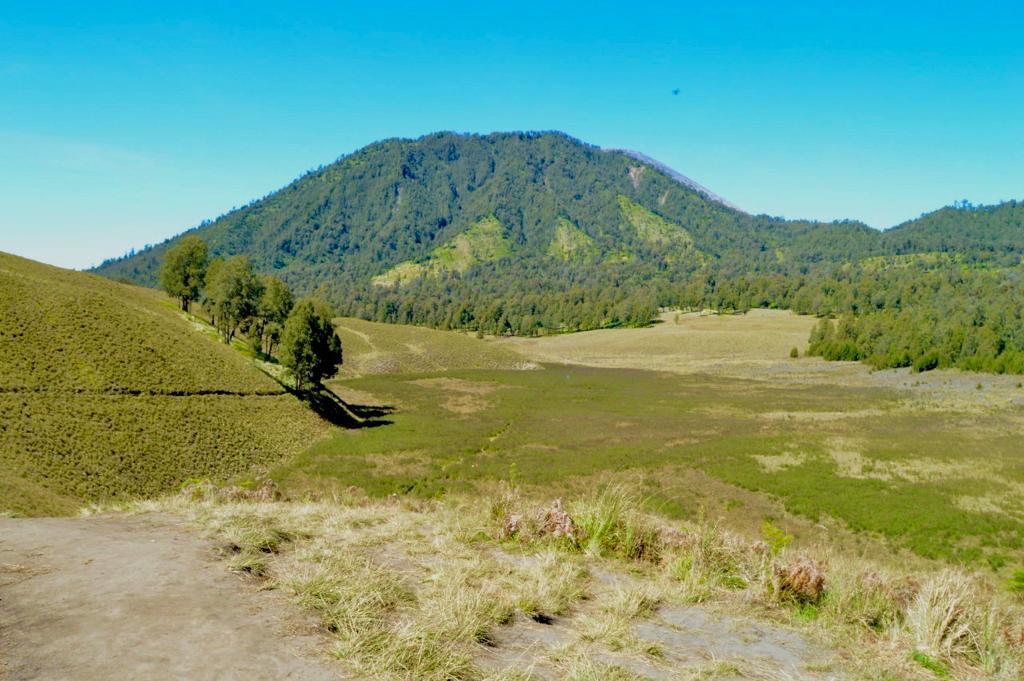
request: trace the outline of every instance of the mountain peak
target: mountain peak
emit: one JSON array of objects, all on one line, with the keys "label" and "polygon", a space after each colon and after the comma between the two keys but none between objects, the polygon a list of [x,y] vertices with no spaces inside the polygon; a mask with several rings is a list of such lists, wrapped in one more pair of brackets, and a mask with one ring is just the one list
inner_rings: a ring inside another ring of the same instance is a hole
[{"label": "mountain peak", "polygon": [[670,178],[701,195],[705,198],[737,211],[747,212],[688,177],[659,161],[640,152],[622,148],[607,148],[603,151],[614,153],[620,153],[652,167]]}]

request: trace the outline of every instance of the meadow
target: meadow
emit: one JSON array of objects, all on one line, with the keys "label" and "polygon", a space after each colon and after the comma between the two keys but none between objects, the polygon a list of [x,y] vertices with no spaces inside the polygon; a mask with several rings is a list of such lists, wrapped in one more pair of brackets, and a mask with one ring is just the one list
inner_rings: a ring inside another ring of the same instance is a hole
[{"label": "meadow", "polygon": [[[804,320],[784,313],[696,321],[707,334],[689,333],[669,315],[663,323],[647,329],[601,331],[525,341],[482,341],[452,333],[451,337],[481,349],[518,347],[531,362],[571,353],[576,364],[543,364],[536,370],[457,368],[459,353],[450,354],[447,371],[378,374],[333,381],[330,386],[349,403],[374,407],[382,416],[359,429],[339,430],[273,471],[273,477],[295,492],[357,486],[374,495],[411,494],[429,497],[471,490],[491,481],[514,479],[526,489],[550,495],[586,490],[603,481],[629,480],[642,488],[648,508],[676,518],[709,515],[755,532],[763,518],[777,518],[804,540],[840,543],[857,552],[879,545],[927,558],[980,565],[1004,573],[1024,562],[1024,475],[1017,434],[1024,423],[1020,406],[1024,391],[996,376],[983,385],[943,371],[922,382],[900,372],[871,373],[859,365],[789,358],[788,349]],[[378,326],[365,328],[377,344],[395,328],[402,334],[419,334],[420,329]],[[585,361],[629,363],[632,356],[643,369],[583,365]],[[673,371],[650,370],[658,361]],[[729,325],[737,327],[730,343]]]}]

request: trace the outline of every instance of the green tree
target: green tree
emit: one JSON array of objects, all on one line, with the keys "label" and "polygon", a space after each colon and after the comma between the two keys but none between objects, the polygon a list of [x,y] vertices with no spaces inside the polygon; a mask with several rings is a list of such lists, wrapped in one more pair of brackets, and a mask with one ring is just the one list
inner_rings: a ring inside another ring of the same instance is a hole
[{"label": "green tree", "polygon": [[206,243],[196,235],[188,235],[167,250],[159,275],[160,286],[170,295],[179,299],[182,311],[189,311],[190,303],[198,299],[200,292],[203,287],[208,265],[208,251]]},{"label": "green tree", "polygon": [[263,291],[259,302],[257,314],[258,333],[251,340],[257,348],[269,355],[273,355],[274,349],[279,342],[284,325],[294,305],[294,298],[288,286],[278,278],[267,276],[262,279],[263,285]]},{"label": "green tree", "polygon": [[342,346],[331,321],[333,315],[329,307],[320,301],[309,299],[302,299],[294,306],[285,323],[281,339],[280,357],[283,364],[290,369],[295,379],[296,388],[301,390],[311,386],[317,386],[323,378],[333,376],[343,359]]},{"label": "green tree", "polygon": [[235,256],[226,260],[215,268],[208,281],[205,293],[211,305],[211,313],[214,324],[221,334],[225,343],[230,342],[242,325],[256,316],[264,285],[255,274],[249,259],[243,256]]}]

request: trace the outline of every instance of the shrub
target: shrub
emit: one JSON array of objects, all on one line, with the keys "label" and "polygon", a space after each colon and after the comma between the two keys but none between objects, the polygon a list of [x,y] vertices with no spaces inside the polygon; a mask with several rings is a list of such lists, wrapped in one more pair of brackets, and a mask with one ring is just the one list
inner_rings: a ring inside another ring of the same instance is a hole
[{"label": "shrub", "polygon": [[769,520],[765,520],[762,524],[761,533],[764,540],[767,545],[772,556],[778,556],[794,539],[793,535],[786,532],[777,526]]}]

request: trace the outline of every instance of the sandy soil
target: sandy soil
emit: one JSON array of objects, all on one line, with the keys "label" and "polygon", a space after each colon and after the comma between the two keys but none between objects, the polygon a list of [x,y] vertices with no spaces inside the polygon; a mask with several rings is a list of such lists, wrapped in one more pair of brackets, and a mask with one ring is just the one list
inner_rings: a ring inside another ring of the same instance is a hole
[{"label": "sandy soil", "polygon": [[153,516],[25,519],[0,518],[0,680],[46,680],[105,681],[113,679],[267,680],[290,679],[315,680],[341,678],[341,669],[325,657],[327,643],[307,619],[273,592],[261,592],[226,570],[211,543],[201,540],[171,516]]}]

